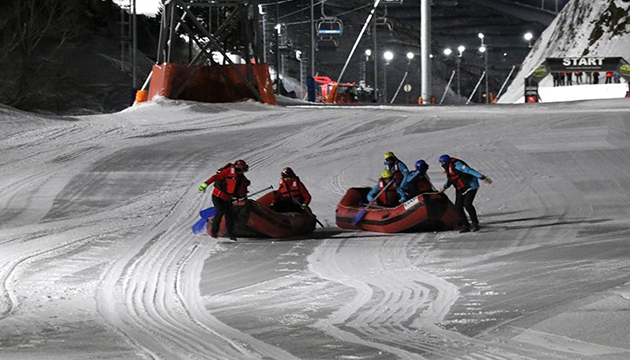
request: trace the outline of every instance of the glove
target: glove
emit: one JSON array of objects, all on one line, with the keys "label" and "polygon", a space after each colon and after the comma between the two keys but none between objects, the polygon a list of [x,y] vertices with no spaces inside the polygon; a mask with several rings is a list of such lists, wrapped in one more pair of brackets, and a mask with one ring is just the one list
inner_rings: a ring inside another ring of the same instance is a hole
[{"label": "glove", "polygon": [[208,184],[204,183],[202,183],[199,187],[198,189],[200,193],[206,192],[205,191],[208,186]]},{"label": "glove", "polygon": [[487,184],[492,184],[493,181],[491,181],[493,180],[487,177],[483,178],[482,181],[483,181]]}]

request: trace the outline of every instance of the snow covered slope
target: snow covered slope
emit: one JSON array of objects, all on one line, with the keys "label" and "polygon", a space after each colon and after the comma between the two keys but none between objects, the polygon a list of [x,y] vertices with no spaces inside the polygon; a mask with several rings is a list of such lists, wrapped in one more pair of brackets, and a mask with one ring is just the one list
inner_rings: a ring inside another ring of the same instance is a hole
[{"label": "snow covered slope", "polygon": [[[73,118],[47,118],[0,107],[0,359],[115,359],[279,359],[466,359],[471,360],[630,359],[630,241],[630,145],[630,102],[623,100],[523,106],[461,107],[274,107],[251,102],[219,105],[159,100],[115,114]],[[437,186],[444,180],[436,159],[444,152],[461,158],[496,181],[480,189],[476,201],[482,224],[482,232],[465,234],[455,232],[394,234],[342,231],[334,225],[335,207],[347,187],[374,184],[379,176],[385,151],[393,151],[409,165],[422,157],[430,163],[429,174]],[[228,161],[247,159],[252,191],[277,183],[282,167],[291,166],[313,194],[312,209],[326,226],[307,237],[282,241],[241,239],[235,244],[222,244],[209,237],[190,233],[199,210],[211,206],[210,194],[198,194],[197,186]]]},{"label": "snow covered slope", "polygon": [[[531,51],[522,64],[521,69],[506,92],[500,99],[500,103],[523,103],[524,79],[548,57],[575,57],[588,56],[623,57],[630,62],[630,1],[624,0],[572,0],[560,13],[551,25],[543,32],[535,43]],[[553,79],[549,76],[539,84],[543,87],[553,87]]]}]

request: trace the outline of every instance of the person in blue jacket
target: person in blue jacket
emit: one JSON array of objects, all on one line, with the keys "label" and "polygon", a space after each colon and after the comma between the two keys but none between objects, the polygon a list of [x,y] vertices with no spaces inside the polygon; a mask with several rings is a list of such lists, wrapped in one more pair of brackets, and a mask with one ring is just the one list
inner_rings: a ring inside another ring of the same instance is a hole
[{"label": "person in blue jacket", "polygon": [[389,151],[384,154],[385,163],[384,161],[384,169],[389,170],[395,179],[397,184],[397,191],[400,198],[401,199],[405,198],[405,193],[402,187],[410,173],[408,167],[401,161],[397,158],[393,152]]},{"label": "person in blue jacket", "polygon": [[447,179],[443,187],[439,192],[443,192],[452,185],[456,188],[456,195],[455,208],[457,212],[459,220],[462,226],[461,233],[470,232],[471,226],[464,211],[464,209],[468,212],[472,225],[472,232],[479,230],[479,223],[475,207],[473,206],[473,202],[480,185],[478,179],[483,181],[488,184],[492,183],[491,179],[472,168],[462,160],[446,155],[442,155],[439,159],[440,164],[444,168]]},{"label": "person in blue jacket", "polygon": [[401,203],[422,193],[429,192],[435,192],[428,176],[426,173],[429,167],[425,160],[418,160],[415,164],[415,170],[411,172],[403,182],[401,186],[403,193],[401,197]]}]

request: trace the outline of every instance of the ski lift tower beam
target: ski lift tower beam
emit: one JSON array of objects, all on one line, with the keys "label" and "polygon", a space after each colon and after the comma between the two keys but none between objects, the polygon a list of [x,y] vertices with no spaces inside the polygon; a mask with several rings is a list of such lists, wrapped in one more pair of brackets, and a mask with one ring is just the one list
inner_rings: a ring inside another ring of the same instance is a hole
[{"label": "ski lift tower beam", "polygon": [[[213,58],[213,53],[220,53],[228,64],[232,67],[239,78],[259,100],[263,100],[251,76],[251,68],[247,67],[247,75],[243,73],[228,55],[238,55],[245,60],[245,65],[249,65],[262,63],[263,55],[262,51],[263,45],[262,40],[263,30],[260,26],[259,0],[162,0],[163,9],[158,47],[156,64],[161,64],[170,61],[173,38],[184,36],[197,44],[201,52],[188,65],[193,65],[201,59],[213,66],[218,64]],[[206,8],[210,14],[216,14],[217,23],[207,23],[203,24],[195,14],[198,8]],[[144,84],[143,89],[147,88],[151,77],[151,73]],[[221,72],[228,84],[232,82],[225,73]],[[226,39],[230,39],[229,49]],[[235,44],[234,38],[238,40]]]}]

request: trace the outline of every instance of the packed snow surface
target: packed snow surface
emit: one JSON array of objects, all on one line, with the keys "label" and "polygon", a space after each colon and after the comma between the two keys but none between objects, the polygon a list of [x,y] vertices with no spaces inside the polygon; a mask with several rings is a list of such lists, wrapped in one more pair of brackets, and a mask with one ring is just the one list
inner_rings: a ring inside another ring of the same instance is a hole
[{"label": "packed snow surface", "polygon": [[[570,103],[457,107],[358,107],[268,106],[251,102],[221,105],[159,100],[115,114],[73,118],[45,117],[0,107],[0,359],[280,359],[489,359],[630,359],[630,101],[622,99]],[[438,187],[445,178],[436,160],[443,152],[462,159],[496,181],[491,185],[482,184],[476,202],[483,230],[462,235],[456,232],[391,234],[343,231],[335,227],[335,207],[348,187],[373,185],[379,176],[385,151],[393,151],[409,165],[426,158],[433,183]],[[277,184],[282,167],[292,166],[313,195],[312,209],[325,226],[309,236],[289,240],[242,239],[230,245],[190,231],[199,211],[212,205],[210,193],[198,194],[197,187],[221,166],[240,157],[250,162],[251,191]]]}]

